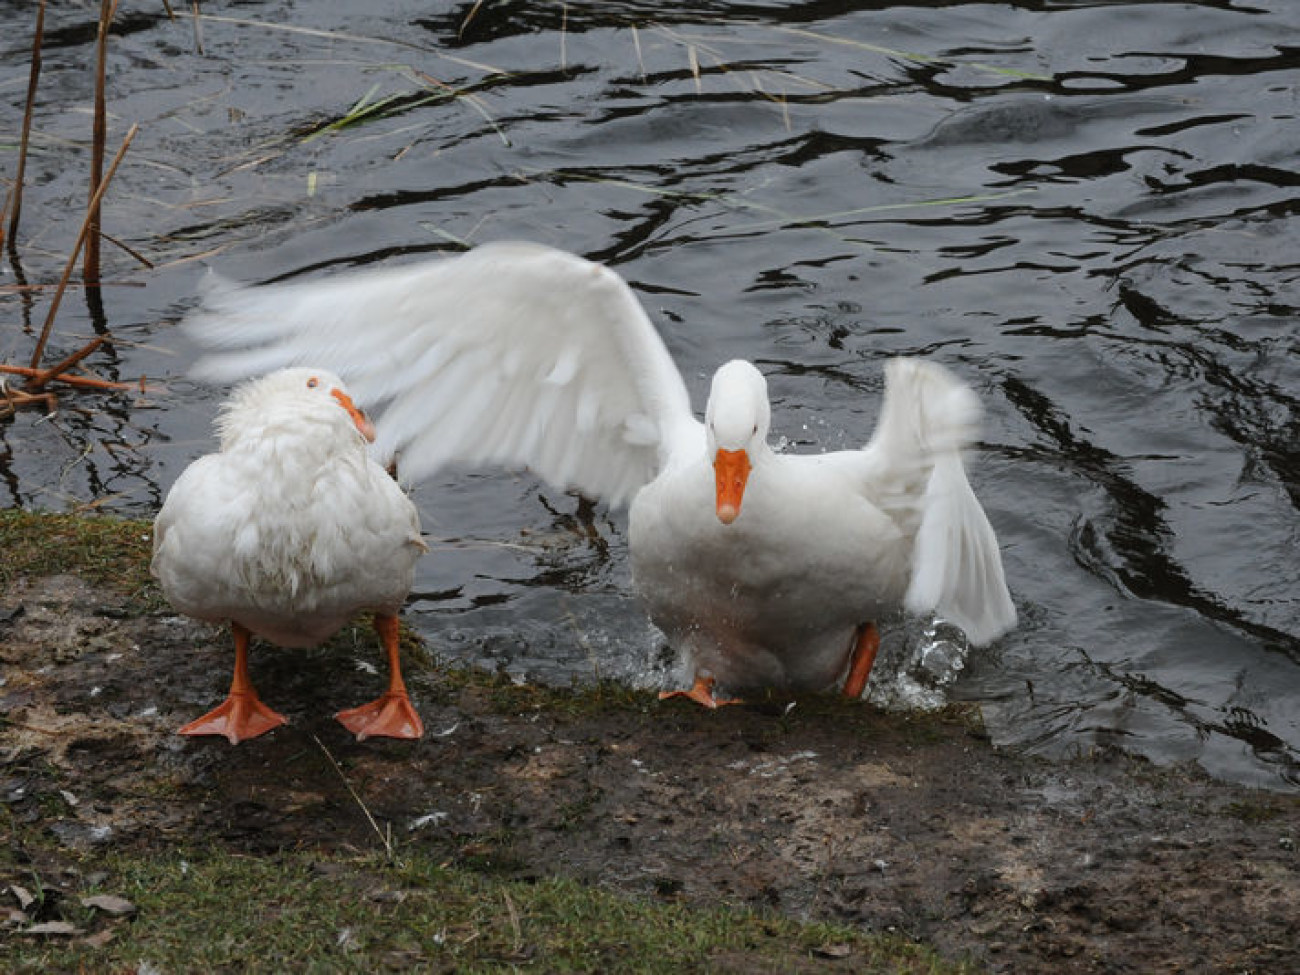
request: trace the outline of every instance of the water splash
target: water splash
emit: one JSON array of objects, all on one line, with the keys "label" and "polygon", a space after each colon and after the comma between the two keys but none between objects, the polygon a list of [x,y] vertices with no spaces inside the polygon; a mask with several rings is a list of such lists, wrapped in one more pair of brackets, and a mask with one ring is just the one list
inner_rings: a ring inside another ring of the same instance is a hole
[{"label": "water splash", "polygon": [[[918,632],[907,628],[900,639],[889,641],[878,659],[868,688],[867,699],[871,704],[892,711],[936,711],[949,703],[949,690],[965,668],[969,645],[960,629],[937,618],[924,623]],[[892,653],[888,649],[888,643],[893,642],[898,648]]]}]

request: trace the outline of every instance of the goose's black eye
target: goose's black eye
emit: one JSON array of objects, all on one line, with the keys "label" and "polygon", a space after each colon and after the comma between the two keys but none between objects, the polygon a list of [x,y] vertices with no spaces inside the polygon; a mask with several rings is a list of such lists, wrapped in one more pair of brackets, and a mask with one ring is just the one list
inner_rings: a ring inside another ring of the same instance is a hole
[{"label": "goose's black eye", "polygon": [[319,381],[317,377],[312,377],[307,380],[307,384],[308,388],[315,388],[319,385]]},{"label": "goose's black eye", "polygon": [[755,436],[757,432],[757,424],[755,424],[752,429],[751,436]]}]

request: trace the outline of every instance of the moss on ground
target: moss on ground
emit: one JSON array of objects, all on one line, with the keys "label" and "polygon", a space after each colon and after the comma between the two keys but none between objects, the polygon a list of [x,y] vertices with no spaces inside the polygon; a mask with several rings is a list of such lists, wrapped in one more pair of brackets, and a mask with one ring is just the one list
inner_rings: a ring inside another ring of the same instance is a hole
[{"label": "moss on ground", "polygon": [[18,509],[0,509],[0,548],[6,555],[0,563],[0,585],[7,587],[21,576],[43,576],[72,573],[94,584],[109,587],[124,594],[144,596],[152,589],[154,599],[160,599],[149,575],[152,540],[152,525],[149,521],[59,513],[31,512]]}]

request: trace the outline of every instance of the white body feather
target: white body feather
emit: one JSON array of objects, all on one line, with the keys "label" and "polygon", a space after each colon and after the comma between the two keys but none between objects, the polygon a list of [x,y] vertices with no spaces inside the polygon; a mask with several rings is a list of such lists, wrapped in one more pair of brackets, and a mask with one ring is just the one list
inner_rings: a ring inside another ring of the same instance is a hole
[{"label": "white body feather", "polygon": [[[980,410],[974,395],[941,367],[910,359],[891,362],[884,406],[875,434],[865,449],[815,456],[776,455],[767,445],[768,405],[762,377],[751,365],[734,363],[719,369],[704,425],[693,417],[682,378],[632,292],[614,272],[583,259],[535,244],[492,244],[448,260],[309,283],[245,289],[215,284],[203,309],[186,323],[192,335],[215,351],[196,367],[201,376],[226,379],[301,362],[318,362],[343,374],[361,405],[375,413],[384,453],[399,453],[404,473],[417,478],[454,462],[529,467],[551,483],[620,504],[631,498],[630,541],[634,582],[666,636],[727,685],[781,684],[822,688],[842,676],[856,626],[897,608],[939,612],[980,644],[996,638],[1016,622],[994,534],[966,479],[960,452],[973,436]],[[739,518],[723,525],[715,512],[713,454],[721,438],[748,451],[753,466]]]},{"label": "white body feather", "polygon": [[[413,583],[415,562],[423,550],[416,507],[386,472],[368,456],[366,443],[350,416],[327,394],[330,386],[342,388],[341,381],[322,370],[295,369],[280,372],[239,388],[227,402],[218,421],[222,450],[195,460],[174,483],[155,522],[152,570],[170,603],[182,613],[211,622],[235,622],[283,647],[310,647],[329,637],[360,610],[397,613]],[[314,390],[304,384],[311,374],[322,380]]]}]

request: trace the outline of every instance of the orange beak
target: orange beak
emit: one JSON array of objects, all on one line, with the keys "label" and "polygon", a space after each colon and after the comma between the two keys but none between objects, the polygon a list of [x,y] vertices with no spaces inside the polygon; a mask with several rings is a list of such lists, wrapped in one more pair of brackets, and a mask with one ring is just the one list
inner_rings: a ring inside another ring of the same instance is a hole
[{"label": "orange beak", "polygon": [[739,515],[745,488],[751,468],[751,464],[746,451],[742,449],[733,451],[718,449],[714,463],[716,482],[716,515],[723,524],[731,524]]},{"label": "orange beak", "polygon": [[364,413],[358,408],[347,394],[337,389],[332,389],[331,394],[349,414],[358,430],[368,443],[375,440],[376,432],[372,423]]}]

